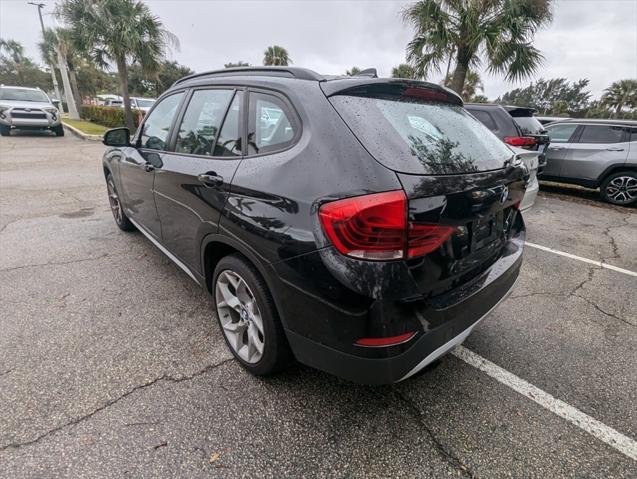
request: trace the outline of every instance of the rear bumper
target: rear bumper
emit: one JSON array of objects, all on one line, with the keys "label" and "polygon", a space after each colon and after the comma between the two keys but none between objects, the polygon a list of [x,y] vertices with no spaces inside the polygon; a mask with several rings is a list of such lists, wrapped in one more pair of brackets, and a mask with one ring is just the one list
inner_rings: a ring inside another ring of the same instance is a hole
[{"label": "rear bumper", "polygon": [[539,185],[536,175],[530,182],[525,192],[525,194],[521,203],[520,208],[521,211],[526,211],[532,207],[536,199],[539,189]]},{"label": "rear bumper", "polygon": [[[397,382],[408,378],[457,345],[463,342],[476,326],[510,293],[518,276],[522,260],[523,234],[507,246],[509,251],[476,280],[460,288],[466,291],[456,291],[423,305],[415,305],[413,310],[422,326],[422,330],[398,354],[384,357],[370,357],[361,348],[361,355],[341,351],[293,331],[286,330],[288,340],[297,360],[305,364],[357,383],[378,385]],[[465,298],[459,302],[454,299],[460,296]]]}]

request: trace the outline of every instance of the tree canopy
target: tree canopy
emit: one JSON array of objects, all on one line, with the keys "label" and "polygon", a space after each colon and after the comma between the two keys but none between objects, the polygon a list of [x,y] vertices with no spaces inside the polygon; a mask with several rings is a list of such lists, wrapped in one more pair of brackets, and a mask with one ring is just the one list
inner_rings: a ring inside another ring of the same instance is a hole
[{"label": "tree canopy", "polygon": [[518,80],[530,76],[537,70],[543,59],[541,52],[531,44],[537,30],[551,22],[552,14],[550,7],[551,0],[516,1],[508,0],[421,0],[403,10],[403,20],[414,28],[415,36],[407,45],[407,60],[413,65],[420,76],[426,78],[429,73],[440,70],[444,63],[454,61],[455,65],[449,87],[461,94],[469,68],[476,68],[485,60],[489,72],[504,73],[506,80]]},{"label": "tree canopy", "polygon": [[37,87],[49,91],[52,87],[51,75],[30,58],[25,55],[23,45],[16,41],[11,39],[4,39],[0,38],[0,84],[19,86]]},{"label": "tree canopy", "polygon": [[582,116],[589,105],[591,95],[587,88],[589,83],[588,79],[582,79],[576,82],[570,83],[564,78],[556,78],[548,80],[541,79],[523,88],[517,88],[506,93],[496,101],[501,103],[531,107],[537,110],[538,114],[558,116]]},{"label": "tree canopy", "polygon": [[117,68],[121,93],[124,99],[126,125],[133,130],[134,126],[129,100],[128,77],[128,66],[132,63],[138,63],[146,74],[157,73],[169,48],[178,46],[178,39],[165,29],[160,19],[152,13],[145,3],[135,0],[62,0],[57,9],[57,13],[69,27],[75,47],[80,51],[91,57],[98,66],[106,68],[113,62]]},{"label": "tree canopy", "polygon": [[417,72],[415,68],[410,65],[405,63],[402,63],[397,66],[392,68],[392,72],[391,74],[392,78],[418,79],[421,78]]},{"label": "tree canopy", "polygon": [[292,61],[286,49],[277,45],[267,47],[264,53],[263,65],[268,66],[286,66],[292,63]]}]

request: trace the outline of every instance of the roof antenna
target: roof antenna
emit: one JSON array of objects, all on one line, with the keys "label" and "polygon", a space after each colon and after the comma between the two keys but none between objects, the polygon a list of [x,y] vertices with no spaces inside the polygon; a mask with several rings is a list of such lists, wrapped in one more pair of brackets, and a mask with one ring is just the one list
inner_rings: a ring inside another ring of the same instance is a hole
[{"label": "roof antenna", "polygon": [[376,68],[368,68],[359,72],[356,76],[363,76],[373,78],[378,78],[378,76]]}]

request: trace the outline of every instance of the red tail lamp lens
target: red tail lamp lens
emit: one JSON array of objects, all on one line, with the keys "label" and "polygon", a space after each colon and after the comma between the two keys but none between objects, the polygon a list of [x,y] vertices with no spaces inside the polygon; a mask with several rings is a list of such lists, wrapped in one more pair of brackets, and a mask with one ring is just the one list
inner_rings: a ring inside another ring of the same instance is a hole
[{"label": "red tail lamp lens", "polygon": [[407,223],[407,198],[402,190],[399,190],[344,199],[324,204],[319,211],[320,220],[325,232],[338,251],[352,257],[371,260],[391,260],[421,256],[436,250],[453,234],[456,228],[444,225]]},{"label": "red tail lamp lens", "polygon": [[536,144],[536,138],[531,137],[508,136],[504,138],[504,142],[509,145],[518,147],[527,146],[532,146]]},{"label": "red tail lamp lens", "polygon": [[340,252],[357,258],[381,260],[397,259],[402,258],[404,249],[404,233],[406,221],[406,199],[403,191],[393,191],[384,193],[374,194],[340,200],[325,204],[320,209],[319,215],[323,228],[334,245]]},{"label": "red tail lamp lens", "polygon": [[362,338],[358,340],[354,343],[361,346],[374,347],[384,347],[401,344],[408,341],[415,336],[416,332],[409,332],[397,336],[377,338]]}]

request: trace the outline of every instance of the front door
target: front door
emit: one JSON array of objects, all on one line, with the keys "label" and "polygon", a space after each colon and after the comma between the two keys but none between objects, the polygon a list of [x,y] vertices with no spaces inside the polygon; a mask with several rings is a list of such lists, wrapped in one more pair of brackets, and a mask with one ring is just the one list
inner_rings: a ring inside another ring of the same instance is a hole
[{"label": "front door", "polygon": [[155,180],[155,200],[161,221],[164,245],[183,262],[195,271],[202,273],[199,253],[202,240],[208,234],[216,232],[234,174],[241,160],[242,151],[241,130],[243,92],[227,88],[220,89],[198,89],[193,91],[174,135],[174,147],[163,156],[163,167],[157,170]]},{"label": "front door", "polygon": [[560,177],[563,164],[568,149],[572,146],[571,142],[579,125],[568,123],[564,123],[546,127],[550,138],[550,144],[546,152],[546,165],[543,172],[543,176]]},{"label": "front door", "polygon": [[126,148],[120,164],[120,179],[126,215],[141,226],[155,237],[161,238],[161,226],[153,195],[155,172],[161,166],[172,123],[184,93],[177,93],[161,100],[149,115],[142,126],[141,133],[136,142],[136,148]]}]

